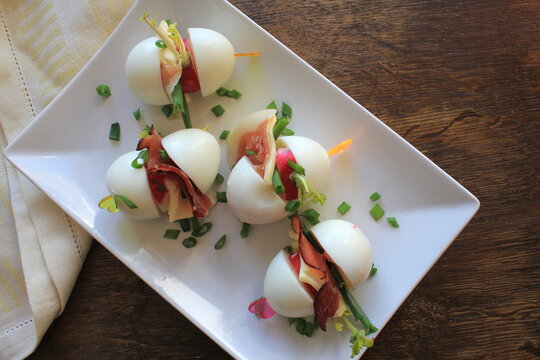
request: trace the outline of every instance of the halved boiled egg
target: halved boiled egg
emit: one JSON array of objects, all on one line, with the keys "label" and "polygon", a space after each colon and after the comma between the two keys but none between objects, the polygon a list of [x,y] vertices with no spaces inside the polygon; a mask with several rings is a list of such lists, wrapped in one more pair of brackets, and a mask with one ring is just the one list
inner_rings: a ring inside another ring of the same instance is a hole
[{"label": "halved boiled egg", "polygon": [[144,220],[156,218],[160,216],[160,211],[154,200],[150,189],[146,172],[144,167],[138,168],[131,167],[132,162],[138,155],[139,151],[132,151],[121,156],[114,161],[110,166],[106,174],[106,179],[107,185],[111,193],[124,196],[134,202],[138,206],[132,210],[122,202],[118,202],[118,208],[131,218],[135,219]]}]

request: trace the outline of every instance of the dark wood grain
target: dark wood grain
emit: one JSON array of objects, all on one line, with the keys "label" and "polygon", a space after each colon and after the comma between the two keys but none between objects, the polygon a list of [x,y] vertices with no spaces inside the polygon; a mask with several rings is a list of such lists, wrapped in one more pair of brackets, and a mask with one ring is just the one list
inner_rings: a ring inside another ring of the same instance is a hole
[{"label": "dark wood grain", "polygon": [[[512,0],[472,1],[443,1],[397,0],[365,1],[233,0],[235,5],[391,127],[477,196],[482,204],[478,214],[423,280],[381,333],[374,348],[367,352],[365,359],[529,359],[540,358],[540,206],[539,185],[540,171],[540,2]],[[64,314],[54,323],[31,359],[140,359],[144,358],[207,359],[225,359],[229,356],[162,299],[96,242],[88,257]]]}]

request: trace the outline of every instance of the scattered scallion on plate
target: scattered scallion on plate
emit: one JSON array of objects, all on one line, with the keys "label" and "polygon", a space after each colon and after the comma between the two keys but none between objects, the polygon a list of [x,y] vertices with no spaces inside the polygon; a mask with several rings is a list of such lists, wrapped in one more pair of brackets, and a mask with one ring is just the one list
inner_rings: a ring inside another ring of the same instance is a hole
[{"label": "scattered scallion on plate", "polygon": [[137,121],[140,120],[141,116],[141,112],[140,107],[132,113],[134,117]]},{"label": "scattered scallion on plate", "polygon": [[167,105],[163,105],[161,108],[162,113],[168,118],[170,117],[173,112],[173,109],[171,105],[169,104]]},{"label": "scattered scallion on plate", "polygon": [[226,96],[230,98],[239,99],[242,95],[242,93],[241,93],[235,89],[233,89],[228,91],[227,90]]},{"label": "scattered scallion on plate", "polygon": [[372,201],[376,201],[379,200],[382,196],[377,192],[375,192],[370,196],[370,200]]},{"label": "scattered scallion on plate", "polygon": [[351,208],[351,207],[348,203],[344,202],[342,202],[337,209],[337,210],[341,215],[345,215]]},{"label": "scattered scallion on plate", "polygon": [[224,178],[221,174],[217,173],[217,174],[214,181],[215,182],[220,184],[223,183],[224,179]]},{"label": "scattered scallion on plate", "polygon": [[301,175],[304,175],[305,177],[305,169],[300,165],[290,160],[288,160],[288,164],[290,168],[291,168],[296,172]]},{"label": "scattered scallion on plate", "polygon": [[230,132],[229,130],[223,130],[219,137],[222,140],[226,140]]},{"label": "scattered scallion on plate", "polygon": [[227,197],[226,192],[217,192],[216,197],[217,195],[217,202],[226,203],[227,203]]},{"label": "scattered scallion on plate", "polygon": [[211,110],[216,117],[220,117],[225,111],[225,109],[219,104],[211,108]]},{"label": "scattered scallion on plate", "polygon": [[109,139],[115,141],[119,141],[120,137],[120,124],[116,122],[111,124],[109,135]]},{"label": "scattered scallion on plate", "polygon": [[167,46],[163,40],[157,40],[155,43],[155,45],[159,48],[167,48]]},{"label": "scattered scallion on plate", "polygon": [[127,206],[131,209],[134,209],[138,207],[133,202],[125,196],[115,194],[113,197],[115,203],[118,208],[118,200],[120,200]]},{"label": "scattered scallion on plate", "polygon": [[398,228],[400,226],[396,218],[394,217],[387,217],[387,220],[390,225],[395,228]]},{"label": "scattered scallion on plate", "polygon": [[180,230],[176,229],[166,229],[165,234],[164,232],[163,238],[172,239],[177,239],[180,233]]},{"label": "scattered scallion on plate", "polygon": [[369,275],[370,279],[372,277],[377,273],[378,269],[375,267],[374,266],[373,262],[372,265]]},{"label": "scattered scallion on plate", "polygon": [[385,212],[380,205],[380,204],[377,203],[369,212],[373,218],[373,219],[377,221],[378,220],[383,216],[384,216]]},{"label": "scattered scallion on plate", "polygon": [[246,223],[242,223],[242,228],[240,234],[241,238],[243,239],[247,238],[249,234],[250,224]]},{"label": "scattered scallion on plate", "polygon": [[277,169],[277,167],[274,171],[272,179],[273,184],[276,194],[282,194],[285,192],[285,188],[283,184],[279,173]]},{"label": "scattered scallion on plate", "polygon": [[229,90],[224,87],[220,87],[220,88],[216,90],[216,94],[219,96],[226,96]]},{"label": "scattered scallion on plate", "polygon": [[134,168],[138,169],[143,167],[145,162],[148,160],[148,150],[146,149],[142,149],[144,150],[140,151],[136,158],[132,161],[131,166]]},{"label": "scattered scallion on plate", "polygon": [[285,209],[287,212],[294,213],[297,211],[300,206],[300,201],[296,200],[290,200],[292,201],[288,201],[285,207]]},{"label": "scattered scallion on plate", "polygon": [[300,213],[300,214],[309,224],[314,225],[318,224],[320,221],[320,215],[316,210],[312,209],[308,209]]},{"label": "scattered scallion on plate", "polygon": [[221,236],[219,240],[215,243],[214,248],[215,250],[219,250],[219,249],[223,248],[226,242],[226,234],[225,234]]},{"label": "scattered scallion on plate", "polygon": [[273,133],[274,139],[278,140],[277,139],[282,133],[289,123],[289,120],[285,117],[283,117],[279,119],[274,126],[273,131]]},{"label": "scattered scallion on plate", "polygon": [[178,220],[175,222],[179,223],[181,228],[183,232],[187,232],[191,231],[191,223],[190,219],[180,219],[182,220]]},{"label": "scattered scallion on plate", "polygon": [[292,118],[292,109],[287,103],[283,102],[282,101],[282,106],[281,113],[282,111],[282,116],[286,117],[290,119]]},{"label": "scattered scallion on plate", "polygon": [[182,241],[182,245],[187,248],[191,248],[197,245],[197,239],[194,237],[192,236],[187,238]]},{"label": "scattered scallion on plate", "polygon": [[101,84],[96,87],[96,91],[99,96],[106,98],[110,96],[111,95],[111,91],[109,86],[104,84]]}]

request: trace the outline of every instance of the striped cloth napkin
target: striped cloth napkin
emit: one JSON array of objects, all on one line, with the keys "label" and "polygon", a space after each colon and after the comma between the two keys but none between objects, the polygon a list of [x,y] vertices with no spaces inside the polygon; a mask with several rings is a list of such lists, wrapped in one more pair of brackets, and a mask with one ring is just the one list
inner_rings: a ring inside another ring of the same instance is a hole
[{"label": "striped cloth napkin", "polygon": [[[62,313],[86,255],[91,245],[91,237],[0,156],[0,359],[22,359],[34,351],[53,320]],[[133,0],[88,0],[59,2],[51,0],[14,0],[0,2],[0,149],[4,148],[59,92],[93,55],[116,26],[132,4]]]}]

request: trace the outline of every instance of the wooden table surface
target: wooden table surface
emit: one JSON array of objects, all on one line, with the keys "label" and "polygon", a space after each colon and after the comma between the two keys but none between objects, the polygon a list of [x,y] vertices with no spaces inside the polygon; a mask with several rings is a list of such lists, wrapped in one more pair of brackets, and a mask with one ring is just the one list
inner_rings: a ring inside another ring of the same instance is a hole
[{"label": "wooden table surface", "polygon": [[[375,347],[366,353],[365,359],[530,359],[540,358],[540,198],[539,194],[540,130],[540,2],[517,0],[446,1],[396,0],[364,1],[232,0],[236,6],[392,128],[478,197],[482,203],[479,212],[413,292],[377,338]],[[225,359],[229,356],[95,241],[63,315],[55,321],[31,359],[144,359],[149,358],[202,359]]]}]

